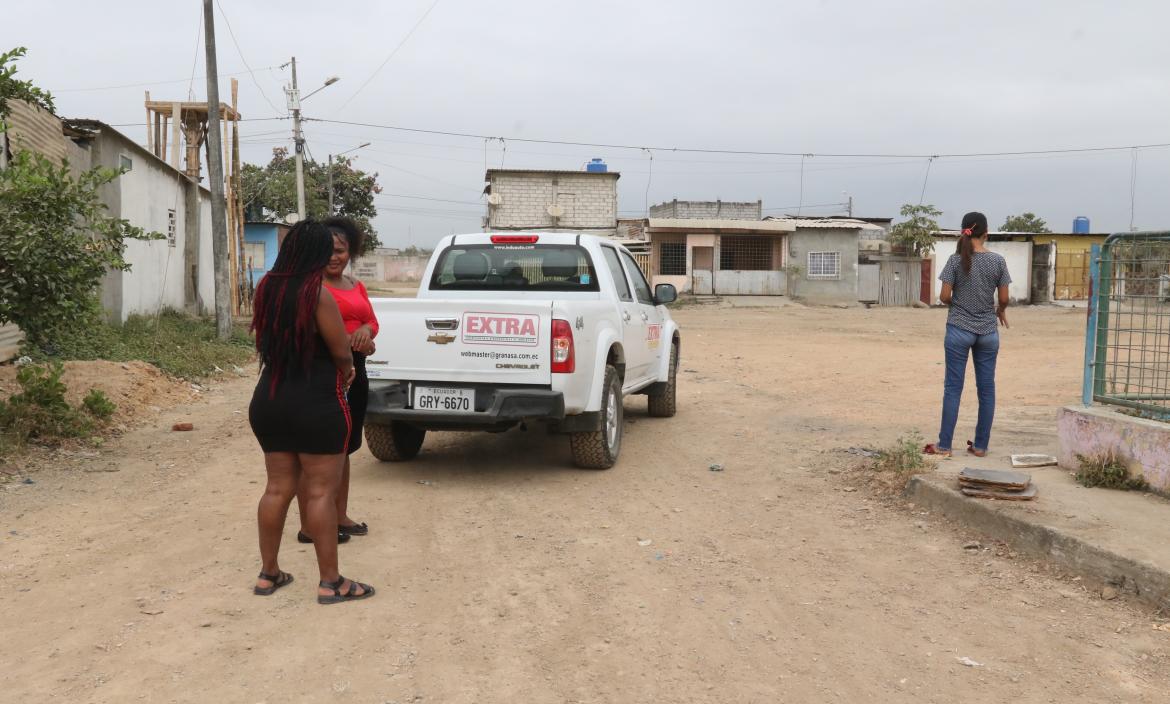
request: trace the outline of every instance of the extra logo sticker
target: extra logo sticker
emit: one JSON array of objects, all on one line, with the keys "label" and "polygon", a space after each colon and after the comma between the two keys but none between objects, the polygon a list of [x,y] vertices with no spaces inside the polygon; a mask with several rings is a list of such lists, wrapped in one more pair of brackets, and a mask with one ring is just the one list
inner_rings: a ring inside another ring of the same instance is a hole
[{"label": "extra logo sticker", "polygon": [[539,343],[539,315],[529,315],[475,312],[464,313],[461,329],[462,333],[462,343],[467,344],[475,344],[536,347]]},{"label": "extra logo sticker", "polygon": [[660,324],[654,324],[647,327],[647,346],[652,349],[659,347],[660,344],[662,327]]}]

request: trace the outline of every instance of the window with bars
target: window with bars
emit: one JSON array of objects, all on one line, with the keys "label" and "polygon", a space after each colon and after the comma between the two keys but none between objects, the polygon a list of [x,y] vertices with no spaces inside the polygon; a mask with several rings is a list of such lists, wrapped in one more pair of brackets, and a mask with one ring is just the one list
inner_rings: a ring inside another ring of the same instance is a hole
[{"label": "window with bars", "polygon": [[833,280],[840,279],[840,252],[809,252],[807,279]]},{"label": "window with bars", "polygon": [[720,240],[720,270],[729,271],[765,271],[774,270],[773,259],[774,249],[773,238],[769,237],[723,235]]},{"label": "window with bars", "polygon": [[659,261],[658,274],[666,276],[686,276],[686,268],[687,246],[685,241],[659,241],[658,246]]}]

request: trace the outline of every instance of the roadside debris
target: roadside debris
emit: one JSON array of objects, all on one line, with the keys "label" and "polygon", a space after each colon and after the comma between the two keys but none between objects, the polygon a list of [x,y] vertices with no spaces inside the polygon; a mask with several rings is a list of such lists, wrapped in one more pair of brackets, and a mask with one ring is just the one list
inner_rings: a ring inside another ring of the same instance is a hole
[{"label": "roadside debris", "polygon": [[724,471],[724,466],[721,464],[710,464],[709,467],[709,471],[716,472],[720,472]]},{"label": "roadside debris", "polygon": [[1022,472],[969,468],[962,469],[959,475],[960,490],[965,495],[972,497],[1023,501],[1036,499],[1037,489],[1031,482],[1030,474]]},{"label": "roadside debris", "polygon": [[967,667],[975,668],[976,667],[982,667],[983,664],[975,661],[968,657],[956,657],[956,660],[961,664]]},{"label": "roadside debris", "polygon": [[643,547],[650,546],[653,540],[649,539],[638,538],[637,540],[637,544]]},{"label": "roadside debris", "polygon": [[844,452],[866,458],[876,458],[880,456],[879,452],[865,448],[855,447],[849,447]]},{"label": "roadside debris", "polygon": [[190,422],[179,422],[172,425],[172,431],[190,431],[194,430],[194,425]]},{"label": "roadside debris", "polygon": [[971,551],[981,550],[983,546],[980,542],[976,541],[971,541],[963,544],[963,549]]},{"label": "roadside debris", "polygon": [[1012,468],[1032,468],[1050,466],[1054,466],[1058,464],[1056,457],[1048,455],[1038,454],[1014,454],[1010,456]]}]

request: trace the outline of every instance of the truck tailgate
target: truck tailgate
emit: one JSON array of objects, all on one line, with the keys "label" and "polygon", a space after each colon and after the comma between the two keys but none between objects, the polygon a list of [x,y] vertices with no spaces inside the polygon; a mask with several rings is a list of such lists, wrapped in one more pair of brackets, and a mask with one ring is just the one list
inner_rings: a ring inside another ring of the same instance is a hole
[{"label": "truck tailgate", "polygon": [[548,386],[551,382],[551,302],[490,300],[372,299],[380,330],[376,340],[376,352],[367,358],[367,371],[371,380],[395,380],[534,385]]}]

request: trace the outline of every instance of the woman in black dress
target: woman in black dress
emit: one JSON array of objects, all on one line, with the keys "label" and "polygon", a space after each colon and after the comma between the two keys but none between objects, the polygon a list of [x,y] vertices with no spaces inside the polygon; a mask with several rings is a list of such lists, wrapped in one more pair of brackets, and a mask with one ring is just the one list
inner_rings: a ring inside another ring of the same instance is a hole
[{"label": "woman in black dress", "polygon": [[296,224],[287,234],[274,265],[257,286],[253,307],[253,324],[262,371],[249,408],[249,422],[265,454],[268,482],[257,511],[262,568],[253,593],[268,596],[292,581],[292,576],[278,569],[278,552],[289,506],[298,489],[305,494],[305,529],[313,539],[320,575],[318,602],[326,605],[373,596],[374,588],[342,577],[338,572],[336,494],[349,440],[351,421],[346,393],[355,373],[348,339],[336,300],[322,286],[323,273],[333,253],[333,235],[327,227],[308,219]]}]

